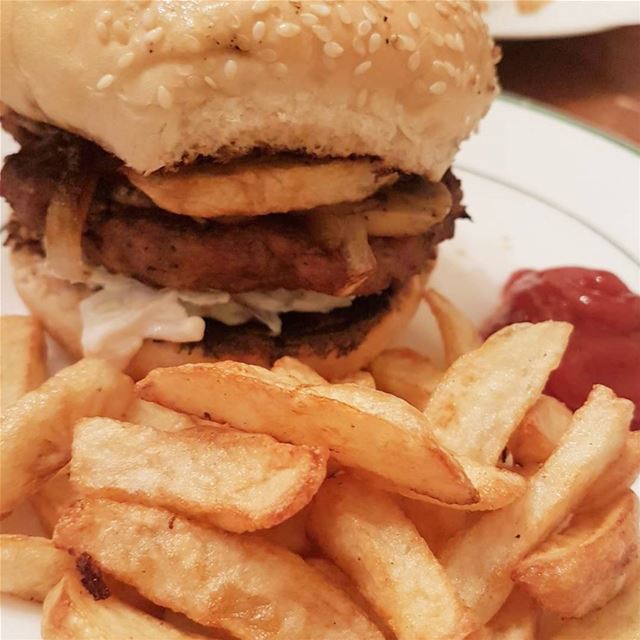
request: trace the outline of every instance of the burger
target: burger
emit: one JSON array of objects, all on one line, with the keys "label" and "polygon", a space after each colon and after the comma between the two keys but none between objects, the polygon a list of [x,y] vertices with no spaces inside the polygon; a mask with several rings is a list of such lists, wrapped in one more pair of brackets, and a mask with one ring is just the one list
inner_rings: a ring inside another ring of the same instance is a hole
[{"label": "burger", "polygon": [[495,48],[472,2],[185,1],[14,2],[2,4],[2,125],[22,147],[4,163],[0,191],[13,210],[6,227],[16,288],[30,310],[70,355],[106,357],[138,379],[157,366],[231,359],[268,366],[284,355],[297,357],[332,379],[364,367],[401,332],[415,312],[440,242],[453,236],[455,218],[465,217],[460,186],[449,167],[460,144],[474,130],[497,91]]}]

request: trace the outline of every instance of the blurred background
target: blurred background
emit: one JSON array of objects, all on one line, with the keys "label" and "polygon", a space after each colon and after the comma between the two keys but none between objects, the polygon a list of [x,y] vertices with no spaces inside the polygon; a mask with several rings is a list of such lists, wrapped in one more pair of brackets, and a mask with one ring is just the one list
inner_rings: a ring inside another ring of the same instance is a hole
[{"label": "blurred background", "polygon": [[485,3],[485,16],[495,37],[504,51],[499,71],[503,88],[518,95],[542,102],[635,145],[640,144],[640,0],[491,0]]}]

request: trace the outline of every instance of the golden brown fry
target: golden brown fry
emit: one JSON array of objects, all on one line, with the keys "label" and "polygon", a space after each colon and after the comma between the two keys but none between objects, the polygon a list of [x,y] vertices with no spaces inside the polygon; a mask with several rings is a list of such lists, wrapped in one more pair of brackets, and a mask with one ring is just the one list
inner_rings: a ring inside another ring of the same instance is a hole
[{"label": "golden brown fry", "polygon": [[199,427],[180,432],[168,433],[151,428],[104,418],[90,418],[79,421],[75,427],[71,465],[71,480],[83,493],[166,508],[234,532],[251,531],[277,525],[293,515],[309,503],[321,485],[326,473],[327,451],[319,448],[283,444],[266,435],[246,433],[230,429]]},{"label": "golden brown fry", "polygon": [[154,370],[137,387],[140,396],[178,410],[227,423],[242,430],[269,434],[281,441],[327,447],[334,458],[343,465],[367,470],[397,485],[448,503],[469,504],[477,501],[477,493],[454,457],[431,436],[423,415],[399,398],[373,390],[353,385],[323,385],[303,387],[288,383],[273,373],[260,367],[232,362],[212,363]]},{"label": "golden brown fry", "polygon": [[624,448],[619,457],[611,463],[594,484],[578,508],[579,511],[595,509],[607,505],[632,485],[640,472],[640,431],[628,432]]},{"label": "golden brown fry", "polygon": [[275,361],[270,371],[278,374],[286,380],[295,384],[308,385],[325,384],[327,381],[311,367],[293,357],[285,356]]},{"label": "golden brown fry", "polygon": [[508,596],[512,587],[511,574],[516,565],[557,527],[578,505],[591,485],[611,461],[616,458],[623,447],[633,412],[633,405],[630,401],[617,398],[607,387],[595,386],[584,406],[575,413],[569,430],[556,450],[529,483],[528,490],[520,499],[501,510],[485,514],[470,528],[447,545],[440,556],[442,563],[465,603],[472,608],[481,622],[486,622],[496,613]]},{"label": "golden brown fry", "polygon": [[56,548],[51,540],[45,538],[22,535],[1,534],[0,539],[0,591],[28,600],[43,601],[47,593],[61,578],[65,571],[73,569],[74,563],[71,557],[66,553]]},{"label": "golden brown fry", "polygon": [[328,559],[321,557],[315,557],[306,559],[308,564],[318,571],[332,584],[346,593],[350,598],[372,621],[382,632],[385,638],[389,640],[395,640],[395,636],[383,619],[378,615],[367,600],[363,596],[349,577],[336,565]]},{"label": "golden brown fry", "polygon": [[434,290],[430,289],[425,292],[424,297],[430,308],[436,320],[443,341],[446,365],[449,366],[461,356],[480,347],[482,342],[479,332],[469,318],[446,298]]},{"label": "golden brown fry", "polygon": [[45,483],[35,494],[31,496],[30,501],[46,534],[51,536],[57,522],[64,511],[82,495],[78,488],[72,485],[70,479],[70,466],[68,463],[49,479]]},{"label": "golden brown fry", "polygon": [[188,429],[198,426],[198,422],[193,418],[187,415],[179,413],[158,404],[135,398],[125,412],[122,419],[127,422],[154,428],[161,431],[170,432],[182,431]]},{"label": "golden brown fry", "polygon": [[638,640],[640,636],[640,572],[637,577],[627,585],[619,595],[603,608],[593,612],[580,619],[568,620],[551,636],[550,640]]},{"label": "golden brown fry", "polygon": [[2,413],[11,405],[28,392],[33,390],[45,381],[47,376],[46,357],[46,346],[42,326],[37,320],[29,316],[0,316],[0,405]]},{"label": "golden brown fry", "polygon": [[517,464],[522,465],[541,464],[550,456],[557,446],[562,436],[566,431],[571,421],[572,413],[561,401],[549,396],[541,395],[534,405],[528,410],[523,419],[510,437],[507,447]]},{"label": "golden brown fry", "polygon": [[537,630],[539,614],[532,599],[519,589],[514,589],[502,607],[492,619],[479,631],[469,636],[466,640],[538,640]]},{"label": "golden brown fry", "polygon": [[371,373],[367,371],[361,370],[338,380],[332,380],[332,383],[339,384],[355,384],[372,389],[376,389],[376,385],[375,380]]},{"label": "golden brown fry", "polygon": [[436,559],[413,525],[389,495],[372,489],[348,476],[342,475],[326,481],[312,505],[309,524],[311,534],[322,549],[355,583],[359,590],[382,619],[387,621],[399,640],[406,640],[462,637],[476,628],[475,623]]},{"label": "golden brown fry", "polygon": [[49,593],[44,601],[42,625],[43,640],[109,640],[113,639],[150,640],[196,640],[203,637],[182,632],[161,621],[126,604],[112,595],[106,599],[96,600],[87,592],[73,572],[67,572]]},{"label": "golden brown fry", "polygon": [[23,499],[37,491],[47,478],[63,466],[70,457],[73,424],[82,417],[96,415],[119,417],[131,401],[133,394],[133,381],[103,361],[90,359],[85,359],[60,371],[37,389],[29,393],[9,408],[3,416],[0,434],[0,465],[2,469],[0,485],[0,514],[8,513]]},{"label": "golden brown fry", "polygon": [[443,372],[431,362],[429,358],[407,348],[393,348],[385,351],[375,358],[370,365],[370,369],[378,389],[397,396],[405,400],[420,410],[424,409],[428,400],[442,377]]},{"label": "golden brown fry", "polygon": [[449,368],[429,400],[424,412],[429,422],[445,446],[458,453],[488,464],[496,464],[512,433],[541,394],[549,375],[558,365],[566,347],[572,328],[568,323],[548,321],[536,324],[521,323],[508,326],[491,336],[480,348],[461,357]]},{"label": "golden brown fry", "polygon": [[309,507],[307,506],[285,521],[271,528],[259,530],[252,534],[261,538],[271,543],[285,548],[292,552],[304,557],[312,553],[315,547],[308,537],[306,529],[307,525],[309,511]]},{"label": "golden brown fry", "polygon": [[637,497],[630,490],[613,503],[597,511],[584,513],[575,517],[566,529],[553,535],[541,546],[522,560],[516,567],[512,575],[513,579],[538,601],[543,608],[565,617],[581,617],[609,602],[623,587],[638,558],[638,527],[640,516]]},{"label": "golden brown fry", "polygon": [[156,603],[186,615],[200,624],[220,627],[236,635],[240,640],[305,638],[311,640],[382,638],[380,634],[353,603],[314,571],[298,556],[266,542],[213,529],[205,529],[163,509],[120,503],[102,499],[84,499],[73,506],[58,523],[54,536],[56,545],[77,553],[88,553],[99,568],[134,587],[143,595]]}]

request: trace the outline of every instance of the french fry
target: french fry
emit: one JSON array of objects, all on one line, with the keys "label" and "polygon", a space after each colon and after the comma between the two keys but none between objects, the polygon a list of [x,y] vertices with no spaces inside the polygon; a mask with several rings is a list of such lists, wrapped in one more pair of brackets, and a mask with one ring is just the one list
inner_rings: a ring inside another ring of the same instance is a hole
[{"label": "french fry", "polygon": [[308,365],[293,357],[285,356],[276,361],[271,368],[271,371],[276,373],[281,376],[286,380],[290,381],[297,384],[310,385],[324,384],[327,382],[324,378]]},{"label": "french fry", "polygon": [[320,448],[283,444],[266,435],[245,433],[230,429],[200,427],[181,432],[167,433],[152,428],[104,418],[89,418],[78,422],[75,427],[71,465],[71,480],[83,493],[166,508],[182,514],[234,532],[252,531],[280,524],[308,504],[324,480],[328,453]]},{"label": "french fry", "polygon": [[309,525],[311,534],[322,549],[354,582],[359,590],[382,619],[386,620],[399,640],[407,640],[461,637],[477,628],[475,623],[433,554],[410,521],[389,495],[371,489],[348,476],[339,476],[326,481],[312,504]]},{"label": "french fry", "polygon": [[332,380],[333,383],[338,384],[355,384],[372,389],[376,389],[376,384],[373,375],[367,371],[361,370],[338,380]]},{"label": "french fry", "polygon": [[443,341],[446,365],[450,366],[461,356],[480,347],[482,340],[474,324],[450,301],[434,290],[430,289],[425,292],[424,297],[430,308],[436,320]]},{"label": "french fry", "polygon": [[158,430],[168,432],[175,432],[193,428],[199,425],[192,417],[177,412],[162,406],[158,404],[135,398],[127,409],[122,417],[123,421],[144,426],[151,427]]},{"label": "french fry", "polygon": [[553,535],[543,544],[519,563],[512,574],[512,578],[547,610],[554,612],[564,617],[581,617],[605,605],[623,588],[627,578],[638,559],[638,526],[640,515],[637,497],[630,490],[613,503],[597,511],[584,513],[575,517],[566,529]]},{"label": "french fry", "polygon": [[45,381],[47,376],[46,359],[46,346],[42,327],[37,320],[29,316],[0,316],[0,405],[2,414],[11,405],[28,392],[33,390]]},{"label": "french fry", "polygon": [[442,371],[432,363],[430,359],[408,348],[394,348],[384,351],[373,360],[369,367],[378,389],[397,396],[405,400],[420,410],[424,409],[428,400],[442,377]]},{"label": "french fry", "polygon": [[143,595],[155,603],[186,615],[199,624],[222,627],[242,640],[300,638],[332,640],[381,638],[380,633],[353,603],[313,570],[298,556],[266,542],[214,529],[206,529],[163,509],[114,502],[106,499],[85,499],[74,504],[58,523],[54,536],[55,545],[76,554],[87,553],[100,569],[133,586]]},{"label": "french fry", "polygon": [[536,324],[521,323],[506,327],[492,336],[478,349],[458,358],[448,370],[430,398],[424,411],[426,417],[441,440],[450,450],[488,464],[496,464],[512,433],[541,394],[550,373],[559,365],[573,327],[567,323],[548,321]]},{"label": "french fry", "polygon": [[572,413],[561,401],[549,396],[541,395],[534,405],[529,409],[520,423],[509,439],[507,447],[517,464],[521,465],[542,464],[552,453],[571,422]]},{"label": "french fry", "polygon": [[2,470],[0,482],[0,513],[5,514],[12,510],[20,501],[37,491],[40,486],[69,460],[73,425],[81,417],[96,415],[119,417],[130,402],[133,395],[133,382],[129,378],[101,360],[84,359],[56,374],[37,389],[27,394],[9,408],[3,416],[0,431],[0,466]]},{"label": "french fry", "polygon": [[74,565],[73,561],[67,553],[56,548],[51,540],[45,538],[22,535],[1,534],[0,539],[0,591],[24,599],[42,602],[49,591],[61,578],[65,571],[73,569]]},{"label": "french fry", "polygon": [[640,472],[640,431],[628,432],[624,448],[619,457],[608,466],[592,487],[579,507],[577,511],[592,510],[608,504],[632,485]]},{"label": "french fry", "polygon": [[296,514],[276,526],[265,529],[258,530],[251,534],[267,541],[271,543],[285,548],[292,552],[304,557],[312,553],[316,546],[310,541],[306,530],[309,511],[309,507],[306,506]]},{"label": "french fry", "polygon": [[626,586],[619,595],[606,606],[579,619],[568,620],[551,636],[550,640],[638,640],[640,636],[640,572],[637,577]]},{"label": "french fry", "polygon": [[363,596],[349,577],[336,565],[328,559],[322,557],[306,558],[307,563],[322,574],[329,582],[346,593],[350,598],[372,621],[382,632],[385,638],[389,640],[395,640],[395,636],[386,623],[375,611]]},{"label": "french fry", "polygon": [[440,556],[447,573],[466,604],[474,611],[481,622],[486,622],[496,613],[508,596],[512,588],[511,573],[521,560],[545,539],[580,503],[590,486],[618,455],[623,447],[633,412],[633,402],[617,398],[607,387],[595,386],[584,406],[575,413],[570,427],[559,446],[537,473],[530,479],[527,491],[521,498],[501,510],[485,514],[471,527],[447,545]]},{"label": "french fry", "polygon": [[231,362],[212,363],[154,370],[138,384],[138,394],[145,399],[154,401],[177,410],[227,423],[242,430],[269,434],[281,441],[327,447],[335,459],[343,465],[367,470],[397,485],[448,503],[470,504],[478,500],[477,493],[453,456],[432,437],[421,413],[400,399],[381,392],[352,385],[297,386],[260,367]]},{"label": "french fry", "polygon": [[70,483],[70,467],[68,463],[49,479],[45,483],[35,494],[31,496],[30,501],[46,534],[51,536],[57,522],[62,514],[70,505],[81,497],[81,492]]},{"label": "french fry", "polygon": [[144,640],[197,640],[203,636],[184,633],[150,615],[137,610],[121,601],[113,595],[104,600],[95,600],[85,589],[76,575],[68,571],[47,595],[43,606],[42,632],[43,640],[105,640],[110,638]]},{"label": "french fry", "polygon": [[509,597],[501,608],[485,627],[469,636],[466,640],[538,640],[537,632],[539,613],[535,606],[534,601],[522,591],[518,589],[514,589]]}]

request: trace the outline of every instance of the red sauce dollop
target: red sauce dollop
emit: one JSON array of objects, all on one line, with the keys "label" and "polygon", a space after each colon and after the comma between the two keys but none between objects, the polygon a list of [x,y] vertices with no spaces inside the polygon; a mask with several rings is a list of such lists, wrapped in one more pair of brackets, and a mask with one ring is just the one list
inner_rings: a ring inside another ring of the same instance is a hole
[{"label": "red sauce dollop", "polygon": [[576,267],[564,267],[542,271],[524,270],[514,273],[504,287],[502,303],[486,324],[484,332],[487,336],[512,323],[551,320],[567,321],[574,325],[574,331],[560,366],[550,377],[545,392],[562,401],[573,411],[582,405],[593,385],[599,383],[610,387],[619,396],[632,400],[636,406],[632,429],[640,429],[640,297],[629,290],[619,278],[608,272]]}]

